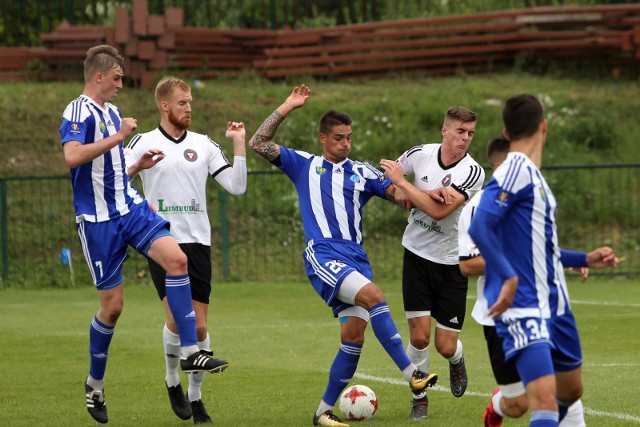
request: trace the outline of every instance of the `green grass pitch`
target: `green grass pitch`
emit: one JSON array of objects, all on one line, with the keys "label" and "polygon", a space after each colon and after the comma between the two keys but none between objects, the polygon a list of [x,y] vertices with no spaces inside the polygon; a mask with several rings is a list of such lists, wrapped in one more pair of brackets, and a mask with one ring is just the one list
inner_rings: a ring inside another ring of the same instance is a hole
[{"label": "green grass pitch", "polygon": [[[209,321],[213,348],[217,356],[229,360],[231,365],[227,372],[207,376],[203,386],[203,399],[216,426],[308,426],[324,390],[328,370],[339,345],[338,323],[307,282],[259,284],[255,283],[214,285]],[[0,426],[82,426],[95,425],[85,408],[83,383],[88,371],[88,328],[98,304],[96,292],[90,287],[79,289],[30,291],[26,290],[2,290],[0,296]],[[640,379],[640,286],[633,280],[593,277],[585,283],[570,281],[570,292],[580,329],[585,359],[583,369],[585,387],[584,402],[587,425],[602,426],[640,426],[640,412],[636,396]],[[163,310],[152,287],[133,285],[125,288],[125,308],[112,341],[106,379],[106,398],[111,426],[190,426],[193,421],[180,421],[171,411],[163,382],[164,367],[161,337]],[[493,383],[481,329],[468,315],[462,335],[469,378],[469,388],[463,398],[455,399],[448,389],[448,363],[432,349],[430,354],[432,371],[440,373],[440,383],[430,393],[429,426],[479,426]],[[408,420],[411,394],[401,375],[369,329],[360,365],[352,384],[365,384],[375,391],[380,403],[379,413],[371,420],[353,426],[388,426],[417,425]],[[392,314],[406,343],[408,335],[402,309],[399,283],[381,283],[390,304]],[[527,426],[526,416],[519,420],[507,420],[505,426]],[[475,298],[475,284],[471,280],[468,313]]]}]

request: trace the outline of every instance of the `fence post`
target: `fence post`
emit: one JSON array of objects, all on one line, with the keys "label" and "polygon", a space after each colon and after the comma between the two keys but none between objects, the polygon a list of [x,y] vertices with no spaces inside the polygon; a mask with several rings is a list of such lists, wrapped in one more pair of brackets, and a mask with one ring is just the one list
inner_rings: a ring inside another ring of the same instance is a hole
[{"label": "fence post", "polygon": [[230,263],[229,244],[228,210],[227,205],[228,193],[225,191],[219,191],[220,221],[221,256],[222,266],[222,276],[225,281],[229,280]]},{"label": "fence post", "polygon": [[7,196],[7,179],[3,177],[0,177],[0,255],[2,267],[2,277],[3,281],[8,280],[8,273],[9,269],[8,262],[9,255],[8,250],[8,227]]}]

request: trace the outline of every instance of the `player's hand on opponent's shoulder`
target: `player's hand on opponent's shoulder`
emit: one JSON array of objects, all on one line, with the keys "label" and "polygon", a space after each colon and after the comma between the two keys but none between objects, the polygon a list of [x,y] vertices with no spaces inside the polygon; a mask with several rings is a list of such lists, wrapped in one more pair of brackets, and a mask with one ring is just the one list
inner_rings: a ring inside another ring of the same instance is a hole
[{"label": "player's hand on opponent's shoulder", "polygon": [[311,94],[311,89],[302,83],[301,85],[294,87],[291,93],[286,100],[285,103],[289,105],[293,109],[298,108],[303,106],[309,98]]},{"label": "player's hand on opponent's shoulder", "polygon": [[243,122],[235,122],[227,121],[227,128],[226,132],[225,137],[235,142],[237,141],[245,143],[246,134],[246,130]]}]

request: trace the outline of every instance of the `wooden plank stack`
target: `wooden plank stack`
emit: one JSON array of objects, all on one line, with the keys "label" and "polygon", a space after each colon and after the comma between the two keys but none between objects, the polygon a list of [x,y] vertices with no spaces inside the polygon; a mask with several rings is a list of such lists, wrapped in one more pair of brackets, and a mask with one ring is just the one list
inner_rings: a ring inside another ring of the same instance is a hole
[{"label": "wooden plank stack", "polygon": [[402,69],[419,69],[428,74],[451,74],[462,68],[465,72],[476,70],[487,70],[502,64],[511,65],[522,51],[534,56],[541,55],[560,57],[590,56],[595,60],[635,62],[640,58],[640,45],[638,41],[640,4],[622,5],[554,8],[546,7],[501,11],[466,15],[340,26],[332,29],[315,29],[295,31],[280,31],[272,48],[265,49],[265,58],[254,62],[254,66],[262,75],[273,79],[299,75],[353,77]]},{"label": "wooden plank stack", "polygon": [[103,43],[115,45],[126,58],[128,78],[145,87],[151,86],[160,75],[169,73],[201,78],[214,78],[252,69],[265,78],[278,79],[301,76],[351,78],[403,70],[416,70],[425,74],[441,74],[483,72],[513,66],[520,56],[561,58],[584,57],[606,64],[638,64],[640,60],[640,3],[596,6],[538,7],[463,15],[346,25],[327,28],[295,30],[239,30],[183,27],[183,9],[169,7],[162,16],[147,15],[147,0],[134,0],[132,9],[117,8],[114,26],[74,26],[64,23],[52,33],[40,35],[46,48],[34,49],[0,49],[0,80],[20,79],[32,59],[40,59],[47,68],[45,75],[54,78],[68,76],[67,69],[75,66],[81,75],[82,63],[88,48]]}]

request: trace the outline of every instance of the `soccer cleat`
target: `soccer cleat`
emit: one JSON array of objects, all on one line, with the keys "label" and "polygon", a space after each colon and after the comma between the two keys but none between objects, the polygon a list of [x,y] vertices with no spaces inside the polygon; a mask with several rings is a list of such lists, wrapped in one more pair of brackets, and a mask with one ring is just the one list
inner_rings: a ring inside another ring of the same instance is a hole
[{"label": "soccer cleat", "polygon": [[193,413],[194,424],[212,424],[212,420],[207,411],[201,399],[196,401],[191,401],[190,404],[192,415]]},{"label": "soccer cleat", "polygon": [[108,422],[107,410],[105,402],[104,390],[95,390],[85,382],[86,400],[87,410],[94,420],[100,423],[104,424]]},{"label": "soccer cleat", "polygon": [[331,410],[326,410],[323,414],[319,415],[314,415],[313,420],[313,426],[336,427],[349,427],[349,424],[343,423],[340,418],[333,414]]},{"label": "soccer cleat", "polygon": [[165,383],[167,389],[172,410],[179,418],[183,420],[187,420],[191,418],[192,414],[192,408],[183,391],[181,384],[175,385],[177,386],[170,387]]},{"label": "soccer cleat", "polygon": [[496,386],[493,391],[492,396],[482,416],[483,426],[486,427],[498,427],[502,426],[503,417],[496,413],[493,406],[493,396],[500,390],[498,386]]},{"label": "soccer cleat", "polygon": [[455,397],[459,397],[463,396],[466,390],[468,381],[464,359],[464,357],[462,357],[459,362],[455,364],[449,363],[450,379],[450,388],[452,393]]},{"label": "soccer cleat", "polygon": [[223,372],[230,364],[226,361],[212,358],[213,353],[205,350],[201,350],[194,353],[185,359],[181,359],[180,363],[182,371],[187,372],[207,371],[212,373]]},{"label": "soccer cleat", "polygon": [[417,421],[429,418],[427,414],[428,406],[428,398],[426,395],[422,398],[413,398],[412,403],[412,407],[409,419],[413,421]]},{"label": "soccer cleat", "polygon": [[416,369],[413,373],[409,383],[412,391],[416,395],[421,393],[428,387],[433,387],[437,382],[438,378],[438,374],[428,374],[420,370]]}]

